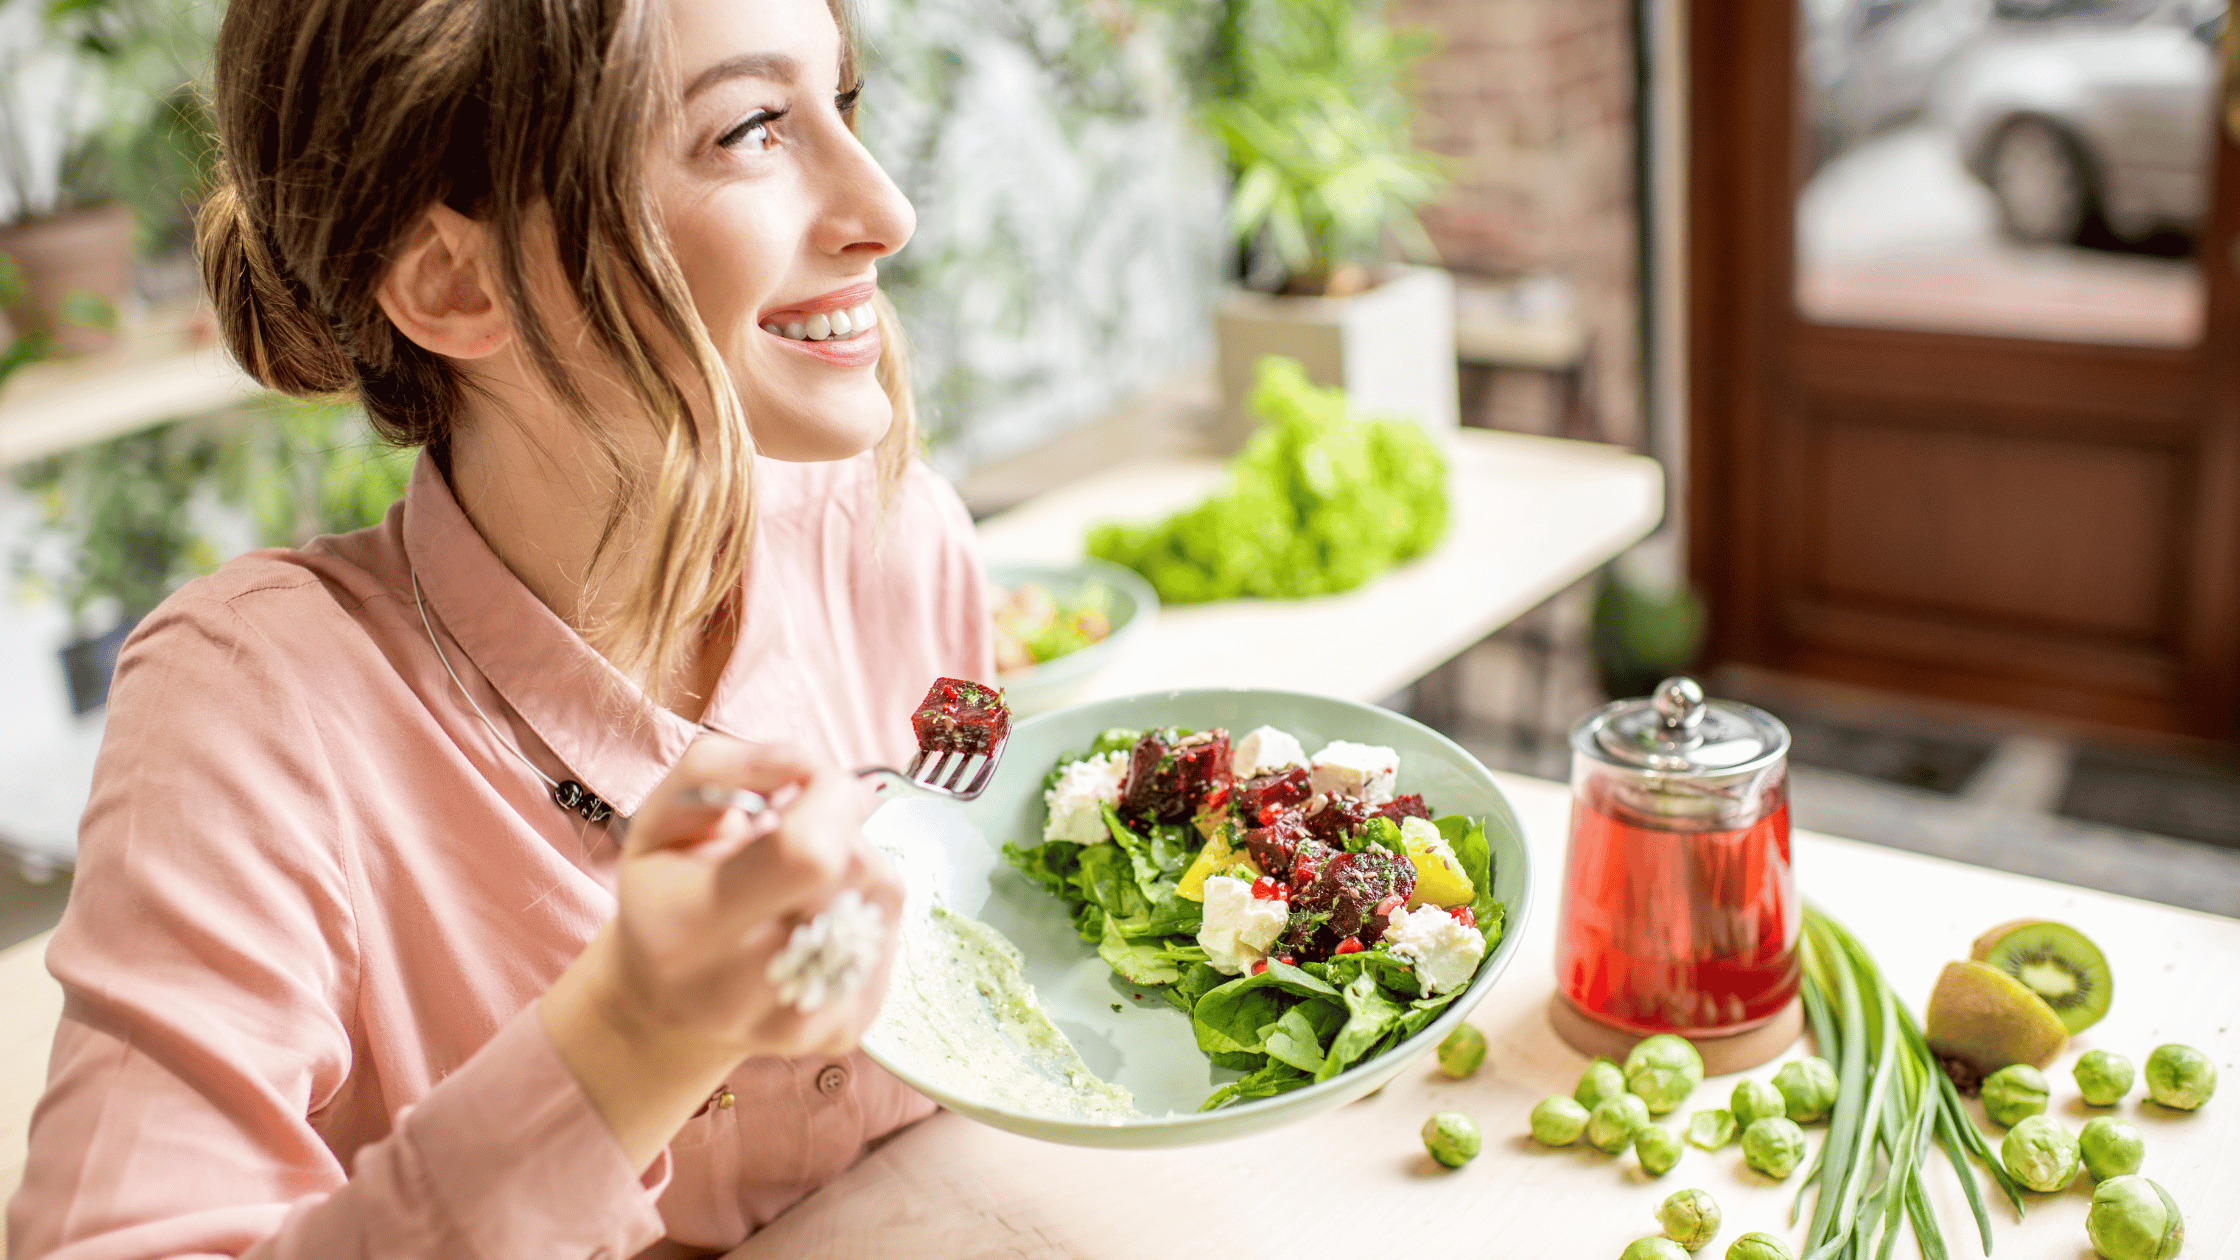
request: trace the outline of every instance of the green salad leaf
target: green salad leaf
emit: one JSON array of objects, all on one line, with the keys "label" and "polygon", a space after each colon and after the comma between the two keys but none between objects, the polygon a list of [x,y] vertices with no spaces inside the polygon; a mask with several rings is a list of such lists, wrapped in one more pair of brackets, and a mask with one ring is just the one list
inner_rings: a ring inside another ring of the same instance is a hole
[{"label": "green salad leaf", "polygon": [[1433,549],[1445,535],[1448,519],[1445,457],[1422,427],[1404,419],[1355,419],[1349,415],[1343,390],[1314,386],[1297,359],[1269,355],[1260,360],[1249,406],[1264,422],[1231,463],[1228,486],[1208,500],[1156,524],[1101,524],[1090,529],[1086,549],[1094,556],[1135,569],[1154,585],[1163,601],[1185,603],[1240,597],[1295,598],[1351,590],[1384,570]]}]

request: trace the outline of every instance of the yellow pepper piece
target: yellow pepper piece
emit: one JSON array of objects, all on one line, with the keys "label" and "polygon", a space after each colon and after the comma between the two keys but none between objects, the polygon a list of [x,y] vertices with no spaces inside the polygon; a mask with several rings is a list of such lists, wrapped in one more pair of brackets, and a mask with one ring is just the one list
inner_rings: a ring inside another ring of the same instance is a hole
[{"label": "yellow pepper piece", "polygon": [[1228,838],[1234,833],[1229,827],[1211,828],[1201,826],[1201,831],[1208,833],[1208,840],[1177,884],[1176,894],[1186,899],[1203,902],[1203,883],[1210,876],[1240,865],[1251,870],[1255,879],[1262,874],[1245,850],[1232,850]]},{"label": "yellow pepper piece", "polygon": [[1423,904],[1446,908],[1471,904],[1477,894],[1473,884],[1436,828],[1423,820],[1410,817],[1402,825],[1403,846],[1417,873],[1416,886],[1408,904],[1411,909]]}]

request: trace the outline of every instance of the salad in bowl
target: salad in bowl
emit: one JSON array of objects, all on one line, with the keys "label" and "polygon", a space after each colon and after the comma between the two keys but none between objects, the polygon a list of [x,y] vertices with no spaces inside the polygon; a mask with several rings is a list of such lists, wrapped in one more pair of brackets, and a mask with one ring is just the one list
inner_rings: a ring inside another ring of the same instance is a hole
[{"label": "salad in bowl", "polygon": [[865,826],[913,888],[887,1005],[863,1045],[884,1067],[949,1108],[998,1127],[1048,1140],[1111,1147],[1150,1147],[1222,1140],[1297,1120],[1372,1092],[1458,1027],[1507,965],[1529,906],[1529,852],[1493,775],[1446,737],[1392,710],[1326,697],[1265,690],[1200,689],[1111,698],[1018,720],[986,793],[967,804],[891,800]]}]

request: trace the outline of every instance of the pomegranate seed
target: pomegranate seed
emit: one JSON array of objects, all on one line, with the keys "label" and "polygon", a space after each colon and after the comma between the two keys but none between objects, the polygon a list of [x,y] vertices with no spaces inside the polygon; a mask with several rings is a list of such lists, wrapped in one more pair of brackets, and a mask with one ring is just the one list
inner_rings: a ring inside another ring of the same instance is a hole
[{"label": "pomegranate seed", "polygon": [[1208,811],[1215,809],[1225,803],[1229,795],[1229,785],[1223,785],[1207,795],[1201,809]]},{"label": "pomegranate seed", "polygon": [[1273,805],[1263,806],[1258,812],[1257,819],[1260,825],[1264,827],[1273,823],[1280,812],[1280,808]]},{"label": "pomegranate seed", "polygon": [[1348,937],[1339,943],[1333,951],[1333,955],[1343,955],[1362,951],[1364,948],[1358,937]]},{"label": "pomegranate seed", "polygon": [[1378,902],[1374,908],[1374,913],[1379,916],[1388,917],[1397,909],[1406,904],[1406,898],[1397,893]]},{"label": "pomegranate seed", "polygon": [[1267,969],[1268,963],[1266,959],[1262,959],[1256,961],[1253,965],[1250,974],[1256,976],[1262,973]]},{"label": "pomegranate seed", "polygon": [[1309,866],[1302,864],[1294,868],[1291,877],[1292,884],[1297,887],[1304,887],[1311,884],[1315,878],[1315,871]]},{"label": "pomegranate seed", "polygon": [[1271,877],[1263,876],[1254,881],[1251,886],[1251,894],[1254,899],[1283,901],[1287,899],[1287,889]]},{"label": "pomegranate seed", "polygon": [[1466,927],[1475,927],[1475,919],[1474,912],[1471,907],[1466,905],[1450,908],[1448,912],[1453,918]]},{"label": "pomegranate seed", "polygon": [[1279,956],[1277,960],[1287,965],[1296,966],[1298,961],[1295,956],[1286,955],[1284,956]]}]

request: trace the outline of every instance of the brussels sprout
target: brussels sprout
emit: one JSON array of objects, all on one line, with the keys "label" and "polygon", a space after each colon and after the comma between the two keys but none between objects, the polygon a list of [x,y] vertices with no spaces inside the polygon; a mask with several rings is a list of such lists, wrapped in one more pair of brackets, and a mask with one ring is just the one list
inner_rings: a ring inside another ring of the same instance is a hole
[{"label": "brussels sprout", "polygon": [[1661,1115],[1673,1110],[1683,1103],[1703,1078],[1703,1062],[1696,1048],[1685,1039],[1672,1034],[1656,1034],[1637,1043],[1626,1059],[1624,1070],[1627,1090],[1645,1100],[1653,1114]]},{"label": "brussels sprout", "polygon": [[1612,1154],[1623,1152],[1633,1141],[1638,1132],[1650,1124],[1650,1115],[1646,1102],[1631,1093],[1622,1093],[1601,1103],[1590,1112],[1585,1131],[1588,1142],[1597,1149]]},{"label": "brussels sprout", "polygon": [[1686,1137],[1689,1142],[1705,1150],[1718,1150],[1733,1140],[1738,1132],[1738,1123],[1733,1114],[1723,1108],[1693,1112],[1688,1123]]},{"label": "brussels sprout", "polygon": [[1440,1070],[1449,1077],[1459,1079],[1470,1077],[1482,1064],[1486,1051],[1486,1042],[1481,1032],[1471,1024],[1462,1024],[1451,1033],[1437,1046],[1436,1055]]},{"label": "brussels sprout", "polygon": [[1550,1147],[1564,1147],[1576,1142],[1587,1125],[1589,1112],[1573,1099],[1559,1095],[1542,1099],[1531,1111],[1530,1124],[1533,1137],[1543,1145]]},{"label": "brussels sprout", "polygon": [[2087,1171],[2096,1182],[2138,1172],[2143,1160],[2143,1136],[2134,1125],[2111,1116],[2099,1116],[2087,1122],[2078,1138],[2081,1157]]},{"label": "brussels sprout", "polygon": [[1658,1209],[1657,1217],[1667,1237],[1689,1251],[1699,1250],[1716,1236],[1722,1222],[1722,1213],[1712,1196],[1700,1189],[1686,1189],[1669,1196]]},{"label": "brussels sprout", "polygon": [[2201,1052],[2189,1046],[2168,1043],[2153,1051],[2146,1062],[2144,1072],[2147,1090],[2154,1101],[2166,1107],[2183,1110],[2194,1110],[2203,1105],[2214,1092],[2217,1074],[2214,1064]]},{"label": "brussels sprout", "polygon": [[1810,1123],[1826,1118],[1838,1095],[1839,1083],[1835,1069],[1824,1058],[1808,1057],[1782,1065],[1772,1082],[1784,1098],[1786,1118],[1799,1124]]},{"label": "brussels sprout", "polygon": [[2031,1065],[2016,1063],[2000,1069],[1984,1079],[1981,1086],[1981,1099],[1986,1111],[1995,1122],[2010,1128],[2026,1117],[2044,1113],[2049,1095],[2049,1086],[2041,1072]]},{"label": "brussels sprout", "polygon": [[2008,1173],[2027,1188],[2044,1193],[2054,1192],[2068,1186],[2080,1166],[2078,1141],[2057,1122],[2043,1115],[2030,1115],[2020,1118],[2006,1136],[2001,1147],[2001,1159]]},{"label": "brussels sprout", "polygon": [[1574,1093],[1574,1099],[1590,1112],[1604,1100],[1623,1094],[1626,1090],[1624,1072],[1614,1060],[1598,1057],[1589,1063],[1580,1078]]},{"label": "brussels sprout", "polygon": [[1677,1163],[1683,1152],[1681,1136],[1673,1129],[1651,1123],[1645,1126],[1634,1136],[1634,1149],[1642,1167],[1650,1176],[1663,1176]]},{"label": "brussels sprout", "polygon": [[2081,1056],[2073,1068],[2073,1074],[2084,1101],[2091,1106],[2113,1106],[2132,1088],[2135,1077],[2134,1065],[2127,1057],[2105,1050],[2091,1050]]},{"label": "brussels sprout", "polygon": [[1795,1260],[1794,1254],[1782,1240],[1775,1236],[1761,1232],[1750,1232],[1739,1237],[1728,1249],[1725,1260]]},{"label": "brussels sprout", "polygon": [[1788,1104],[1782,1092],[1770,1081],[1744,1080],[1736,1084],[1730,1097],[1730,1109],[1739,1128],[1745,1129],[1757,1119],[1788,1115]]},{"label": "brussels sprout", "polygon": [[1688,1252],[1669,1239],[1659,1236],[1649,1236],[1637,1240],[1627,1246],[1620,1256],[1620,1260],[1688,1260]]},{"label": "brussels sprout", "polygon": [[1425,1149],[1438,1162],[1448,1167],[1460,1167],[1478,1154],[1483,1143],[1479,1128],[1471,1118],[1463,1113],[1449,1111],[1435,1114],[1426,1121],[1421,1131]]},{"label": "brussels sprout", "polygon": [[2101,1183],[2094,1192],[2086,1221],[2087,1234],[2096,1252],[2106,1260],[2167,1260],[2180,1254],[2183,1241],[2183,1219],[2176,1205],[2159,1185],[2142,1176],[2119,1176]]},{"label": "brussels sprout", "polygon": [[1751,1169],[1778,1180],[1786,1178],[1802,1160],[1805,1147],[1804,1137],[1798,1125],[1785,1117],[1770,1117],[1753,1122],[1744,1132],[1741,1143],[1745,1162]]}]

